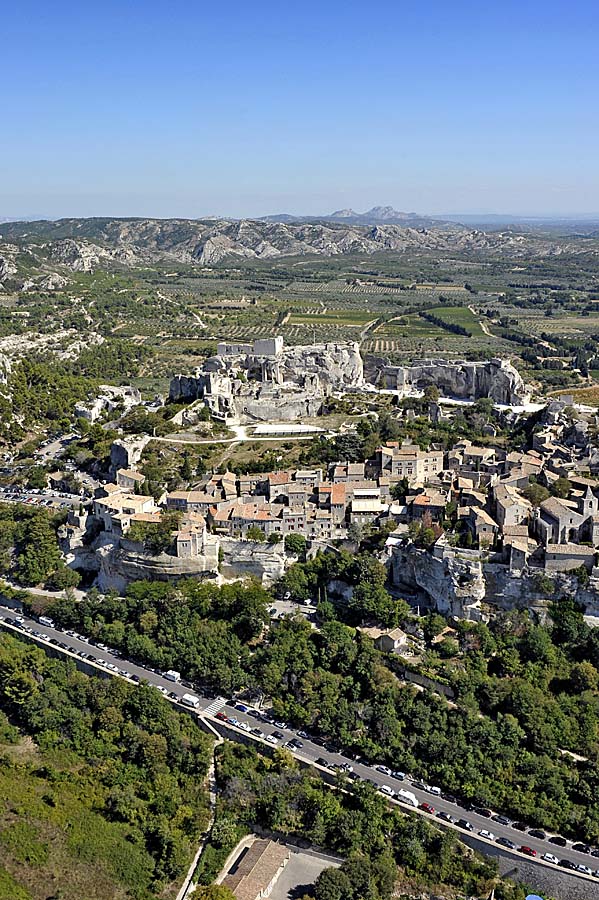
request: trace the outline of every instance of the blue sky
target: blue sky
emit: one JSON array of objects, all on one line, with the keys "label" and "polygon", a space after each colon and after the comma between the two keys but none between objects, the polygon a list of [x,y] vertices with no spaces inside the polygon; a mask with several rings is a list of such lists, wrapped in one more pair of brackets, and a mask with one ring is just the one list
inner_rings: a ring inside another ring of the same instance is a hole
[{"label": "blue sky", "polygon": [[0,141],[0,216],[51,215],[262,215],[271,212],[320,213],[347,206],[361,210],[380,203],[425,213],[488,212],[527,214],[599,213],[599,2],[539,0],[392,2],[228,2],[174,0],[19,2],[4,6],[2,28],[2,137]]}]

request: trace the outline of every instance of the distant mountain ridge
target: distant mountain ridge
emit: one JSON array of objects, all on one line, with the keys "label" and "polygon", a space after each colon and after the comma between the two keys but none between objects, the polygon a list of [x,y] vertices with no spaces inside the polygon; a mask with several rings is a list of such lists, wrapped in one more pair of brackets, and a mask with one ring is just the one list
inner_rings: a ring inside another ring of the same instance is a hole
[{"label": "distant mountain ridge", "polygon": [[455,221],[450,223],[446,220],[411,212],[401,212],[390,206],[382,206],[378,205],[362,213],[349,208],[337,210],[329,214],[315,216],[297,215],[285,213],[275,214],[261,217],[260,221],[289,223],[324,222],[336,222],[351,225],[360,225],[369,226],[381,224],[392,224],[409,225],[413,227],[436,227],[457,226]]},{"label": "distant mountain ridge", "polygon": [[[340,219],[288,222],[241,219],[73,218],[49,221],[0,223],[0,286],[17,286],[25,283],[50,290],[63,283],[69,271],[87,272],[105,268],[131,268],[162,263],[209,267],[252,259],[265,260],[313,255],[327,257],[355,254],[364,255],[393,252],[476,254],[516,258],[588,253],[599,255],[597,239],[577,234],[556,236],[517,229],[487,231],[450,223],[431,228],[410,217],[399,223],[355,224],[346,214],[352,210],[340,210]],[[396,210],[375,208],[377,215],[396,216]]]}]

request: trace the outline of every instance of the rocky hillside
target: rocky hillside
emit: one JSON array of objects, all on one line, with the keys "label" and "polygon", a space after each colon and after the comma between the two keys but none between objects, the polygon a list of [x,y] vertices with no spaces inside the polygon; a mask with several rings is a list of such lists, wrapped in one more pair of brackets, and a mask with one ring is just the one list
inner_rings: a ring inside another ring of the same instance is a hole
[{"label": "rocky hillside", "polygon": [[15,255],[24,253],[48,267],[56,266],[77,271],[88,271],[111,264],[130,266],[154,264],[159,261],[212,266],[225,260],[246,259],[266,259],[313,254],[330,257],[341,254],[372,254],[380,252],[427,251],[456,254],[465,253],[507,257],[548,256],[566,253],[599,252],[599,243],[573,239],[547,240],[531,234],[467,229],[461,226],[438,228],[418,228],[407,225],[389,224],[369,226],[325,222],[273,222],[260,220],[110,219],[62,219],[64,220],[0,224],[0,270],[5,278],[14,276]]}]

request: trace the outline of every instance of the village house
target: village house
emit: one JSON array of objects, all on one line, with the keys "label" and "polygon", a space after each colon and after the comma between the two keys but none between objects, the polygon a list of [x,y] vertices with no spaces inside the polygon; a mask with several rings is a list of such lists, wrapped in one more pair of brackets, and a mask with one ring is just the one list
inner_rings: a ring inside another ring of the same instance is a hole
[{"label": "village house", "polygon": [[116,471],[116,484],[127,491],[134,492],[139,489],[140,489],[145,480],[145,476],[142,474],[130,469],[121,468]]},{"label": "village house", "polygon": [[376,625],[369,625],[367,626],[360,626],[356,629],[361,633],[366,635],[372,639],[376,648],[382,652],[397,652],[400,648],[405,647],[408,642],[408,636],[401,628],[383,629]]},{"label": "village house", "polygon": [[388,476],[391,481],[396,482],[405,478],[409,482],[416,482],[425,483],[431,478],[439,474],[444,469],[444,455],[442,450],[420,450],[417,446],[404,444],[400,445],[396,442],[390,442],[378,448],[377,453],[380,471],[383,476]]}]

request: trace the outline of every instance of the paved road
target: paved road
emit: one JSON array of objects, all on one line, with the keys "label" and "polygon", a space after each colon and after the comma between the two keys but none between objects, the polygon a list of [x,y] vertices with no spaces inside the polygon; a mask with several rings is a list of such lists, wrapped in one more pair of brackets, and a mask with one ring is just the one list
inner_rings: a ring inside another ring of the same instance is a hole
[{"label": "paved road", "polygon": [[[188,683],[173,683],[158,672],[123,659],[113,650],[101,648],[71,631],[46,626],[29,617],[21,616],[22,622],[16,623],[17,611],[0,604],[0,625],[10,630],[27,634],[42,643],[46,642],[65,654],[74,654],[105,673],[120,676],[136,682],[143,680],[156,687],[177,705],[184,694],[194,694],[199,701],[195,710],[199,715],[227,726],[228,736],[253,739],[258,743],[282,746],[292,739],[301,741],[302,746],[289,749],[297,759],[314,767],[316,771],[331,775],[334,767],[352,766],[355,778],[371,781],[378,789],[385,785],[397,792],[401,788],[413,792],[419,803],[430,803],[436,812],[430,815],[423,810],[410,809],[446,827],[451,827],[466,833],[454,823],[441,820],[436,816],[441,811],[456,819],[466,819],[472,826],[471,836],[488,829],[496,838],[507,838],[519,846],[526,845],[538,853],[537,859],[525,857],[514,849],[514,859],[556,870],[555,866],[540,859],[547,852],[553,853],[558,859],[588,866],[592,870],[599,869],[599,860],[590,855],[573,850],[571,840],[562,848],[511,826],[505,825],[471,810],[467,811],[453,798],[433,795],[429,789],[410,776],[402,780],[377,770],[375,766],[351,759],[328,745],[322,747],[320,740],[301,736],[286,724],[267,721],[264,713],[230,699],[203,696],[197,688]],[[596,885],[599,879],[568,871],[561,867],[557,871]],[[481,838],[481,845],[490,844],[496,852],[499,846],[494,842]],[[261,735],[251,735],[251,729],[259,729]],[[511,849],[502,847],[502,851],[509,853]]]}]

